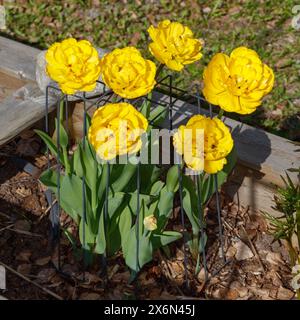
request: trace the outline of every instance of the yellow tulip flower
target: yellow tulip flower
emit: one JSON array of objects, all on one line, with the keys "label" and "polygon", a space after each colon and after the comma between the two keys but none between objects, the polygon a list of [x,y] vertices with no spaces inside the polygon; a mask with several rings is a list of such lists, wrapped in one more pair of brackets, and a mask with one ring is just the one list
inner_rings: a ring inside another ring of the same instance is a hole
[{"label": "yellow tulip flower", "polygon": [[117,155],[132,154],[138,152],[141,148],[142,145],[141,136],[147,129],[148,123],[147,119],[130,104],[126,103],[117,103],[115,104],[107,104],[96,111],[92,118],[88,134],[88,138],[93,147],[100,158],[106,160],[113,160]]},{"label": "yellow tulip flower", "polygon": [[[183,155],[184,160],[188,168],[197,171],[203,170],[211,174],[219,172],[227,162],[226,158],[233,148],[233,140],[230,132],[227,126],[222,121],[217,118],[210,119],[202,115],[196,115],[189,119],[188,123],[179,127],[173,138],[173,143],[177,153]],[[197,129],[202,129],[204,142],[203,149],[203,153],[196,141]],[[191,154],[185,154],[185,145],[191,146]],[[188,135],[186,130],[190,130],[191,134]]]},{"label": "yellow tulip flower", "polygon": [[251,114],[262,102],[262,98],[272,90],[274,82],[274,74],[271,68],[262,62],[255,51],[244,47],[239,47],[232,51],[231,56],[221,53],[216,54],[209,63],[204,72],[204,86],[203,93],[207,101],[213,104],[218,105],[224,110],[230,112],[235,112],[241,114]]},{"label": "yellow tulip flower", "polygon": [[100,61],[97,50],[93,47],[89,41],[85,40],[78,41],[72,37],[59,43],[57,42],[52,45],[47,51],[45,56],[47,64],[46,69],[47,73],[51,79],[57,82],[63,93],[68,94],[73,94],[77,91],[90,91],[94,90],[101,71],[100,65]]},{"label": "yellow tulip flower", "polygon": [[193,38],[193,32],[187,27],[177,22],[172,22],[168,20],[164,20],[158,24],[157,28],[151,25],[148,30],[148,32],[153,42],[148,46],[151,53],[157,60],[171,69],[177,71],[181,71],[184,67],[184,65],[190,64],[198,60],[202,57],[201,51],[203,44],[203,40]]},{"label": "yellow tulip flower", "polygon": [[139,50],[134,47],[126,47],[122,49],[116,49],[104,56],[102,60],[102,64],[103,80],[105,84],[121,97],[131,99],[143,96],[151,91],[156,83],[155,79],[156,67],[152,61],[144,59],[140,53]]}]

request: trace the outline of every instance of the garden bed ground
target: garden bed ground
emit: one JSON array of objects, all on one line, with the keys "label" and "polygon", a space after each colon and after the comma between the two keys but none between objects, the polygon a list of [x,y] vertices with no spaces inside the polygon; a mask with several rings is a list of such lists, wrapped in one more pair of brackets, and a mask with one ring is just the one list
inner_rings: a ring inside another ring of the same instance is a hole
[{"label": "garden bed ground", "polygon": [[[182,299],[189,297],[215,299],[292,299],[294,294],[290,287],[291,273],[288,261],[288,256],[284,246],[278,243],[272,243],[273,237],[267,234],[267,224],[259,212],[254,213],[246,208],[239,207],[228,199],[222,196],[222,215],[224,227],[226,257],[229,262],[224,267],[219,254],[220,250],[216,236],[218,228],[214,199],[211,200],[206,210],[207,218],[208,243],[207,250],[208,267],[211,273],[209,280],[204,287],[204,269],[196,279],[193,275],[194,269],[190,258],[189,265],[190,290],[186,290],[183,284],[184,277],[182,244],[178,243],[171,247],[171,255],[168,259],[163,253],[156,254],[153,262],[148,264],[140,274],[138,282],[133,285],[128,285],[129,273],[120,255],[108,261],[108,274],[109,280],[105,288],[103,278],[99,274],[100,266],[85,271],[85,281],[81,281],[82,277],[82,261],[77,260],[67,239],[62,237],[61,242],[62,270],[73,277],[66,278],[55,270],[57,263],[57,252],[51,248],[49,238],[50,227],[48,217],[47,203],[44,196],[43,189],[38,180],[18,168],[8,156],[17,155],[25,158],[40,169],[45,167],[46,159],[40,150],[40,141],[31,131],[27,131],[20,137],[0,149],[0,221],[0,262],[14,269],[19,275],[7,270],[7,291],[0,290],[0,294],[8,299],[55,299],[50,294],[45,292],[42,288],[49,290],[63,299],[127,299],[131,298],[144,299]],[[181,229],[178,217],[178,208],[175,208],[171,226],[177,230]],[[68,217],[62,214],[62,226],[72,225]],[[40,289],[26,280],[20,278],[20,274],[40,285]]]}]

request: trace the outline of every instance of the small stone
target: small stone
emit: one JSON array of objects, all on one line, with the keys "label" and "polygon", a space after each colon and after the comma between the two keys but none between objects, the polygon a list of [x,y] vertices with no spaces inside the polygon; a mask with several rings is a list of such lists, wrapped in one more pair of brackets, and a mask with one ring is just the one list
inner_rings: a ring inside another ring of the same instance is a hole
[{"label": "small stone", "polygon": [[211,12],[211,8],[209,7],[205,7],[202,9],[203,13],[208,14]]},{"label": "small stone", "polygon": [[237,251],[235,257],[238,261],[246,260],[252,258],[254,256],[250,248],[245,244],[241,241],[239,241],[234,244],[234,245]]}]

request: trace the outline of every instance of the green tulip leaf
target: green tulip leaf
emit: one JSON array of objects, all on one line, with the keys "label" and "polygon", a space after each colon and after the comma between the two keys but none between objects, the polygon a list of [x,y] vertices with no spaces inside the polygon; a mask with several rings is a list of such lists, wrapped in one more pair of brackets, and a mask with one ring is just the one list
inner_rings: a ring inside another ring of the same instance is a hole
[{"label": "green tulip leaf", "polygon": [[104,254],[106,250],[106,233],[104,219],[104,214],[102,213],[100,217],[99,222],[98,233],[96,237],[96,241],[95,252],[99,254]]},{"label": "green tulip leaf", "polygon": [[178,167],[177,165],[173,165],[168,171],[166,180],[166,184],[168,191],[172,192],[176,192],[177,191],[179,187],[178,171]]},{"label": "green tulip leaf", "polygon": [[58,124],[59,126],[59,142],[61,147],[65,147],[65,149],[68,145],[68,135],[62,123],[55,119],[55,131],[58,135]]},{"label": "green tulip leaf", "polygon": [[198,235],[199,231],[198,212],[198,207],[197,203],[198,199],[196,192],[196,189],[194,184],[190,177],[182,175],[183,199],[183,207],[186,214],[187,215],[192,226],[193,233],[194,235]]},{"label": "green tulip leaf", "polygon": [[[58,150],[56,145],[53,141],[49,135],[42,131],[38,130],[34,130],[36,134],[40,135],[39,136],[44,142],[47,146],[54,157],[57,157],[58,153]],[[60,152],[60,158],[59,158],[61,163],[64,163],[63,160],[62,154]]]},{"label": "green tulip leaf", "polygon": [[159,248],[167,245],[181,238],[182,238],[182,234],[178,232],[174,231],[165,231],[161,234],[157,234],[153,233],[151,237],[151,239],[153,244],[153,248],[155,249],[159,249]]},{"label": "green tulip leaf", "polygon": [[81,243],[84,250],[91,250],[94,246],[96,241],[96,237],[95,236],[91,231],[88,225],[86,223],[84,229],[84,223],[82,218],[79,224],[79,238]]}]

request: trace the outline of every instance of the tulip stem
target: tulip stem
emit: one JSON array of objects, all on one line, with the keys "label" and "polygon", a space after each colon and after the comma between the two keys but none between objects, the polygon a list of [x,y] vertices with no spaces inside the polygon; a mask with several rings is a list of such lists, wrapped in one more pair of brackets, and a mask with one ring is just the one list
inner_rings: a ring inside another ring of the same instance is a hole
[{"label": "tulip stem", "polygon": [[151,92],[149,93],[148,94],[147,98],[148,100],[146,106],[146,119],[148,119],[150,115],[151,107],[151,102],[150,102],[152,99],[152,92]]},{"label": "tulip stem", "polygon": [[71,171],[70,173],[70,168],[68,156],[67,149],[64,147],[62,147],[63,153],[63,155],[65,166],[66,171],[67,175],[70,175]]},{"label": "tulip stem", "polygon": [[287,239],[286,241],[287,245],[290,258],[291,264],[293,267],[297,262],[297,253],[294,247],[293,246],[291,239]]},{"label": "tulip stem", "polygon": [[221,119],[224,114],[224,110],[222,109],[221,108],[218,115],[218,119]]},{"label": "tulip stem", "polygon": [[[71,171],[68,156],[68,152],[66,147],[64,146],[62,146],[63,157],[65,166],[65,168],[67,175],[70,175]],[[60,103],[60,118],[58,122],[59,127],[60,126],[63,126],[64,118],[64,99],[62,99]],[[68,119],[65,120],[68,121]]]},{"label": "tulip stem", "polygon": [[60,119],[59,119],[61,124],[63,124],[64,112],[64,100],[63,98],[60,102],[60,111],[59,116],[60,114]]},{"label": "tulip stem", "polygon": [[160,63],[157,69],[156,76],[155,75],[155,80],[157,80],[159,75],[161,72],[164,66],[164,64]]},{"label": "tulip stem", "polygon": [[197,176],[197,181],[196,179],[197,185],[197,193],[198,211],[198,216],[200,227],[201,233],[198,245],[197,264],[196,270],[195,273],[198,274],[200,270],[200,255],[202,251],[202,256],[203,260],[202,260],[205,276],[205,282],[207,281],[208,275],[206,261],[205,245],[204,234],[204,220],[203,201],[202,197],[203,185],[203,175],[204,174],[200,173]]}]

